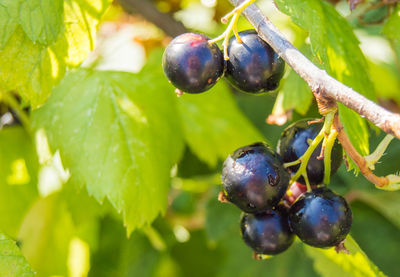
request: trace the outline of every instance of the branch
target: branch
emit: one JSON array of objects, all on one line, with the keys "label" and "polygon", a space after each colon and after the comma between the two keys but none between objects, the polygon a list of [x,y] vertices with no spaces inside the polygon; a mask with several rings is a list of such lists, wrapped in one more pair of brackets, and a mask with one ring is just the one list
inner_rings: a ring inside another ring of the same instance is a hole
[{"label": "branch", "polygon": [[[259,34],[286,62],[296,72],[307,82],[313,92],[318,91],[325,99],[332,99],[345,105],[367,119],[385,132],[400,138],[400,114],[390,112],[357,92],[328,75],[325,71],[320,69],[309,60],[283,36],[283,34],[266,18],[254,3],[245,9],[243,13]],[[229,0],[235,7],[241,0]]]},{"label": "branch", "polygon": [[148,0],[116,0],[122,7],[125,11],[132,14],[136,12],[138,13],[146,19],[154,24],[162,30],[168,35],[174,37],[183,33],[187,31],[181,22],[177,21],[172,17],[168,14],[160,12],[155,6],[155,5]]},{"label": "branch", "polygon": [[338,133],[337,137],[345,151],[356,164],[359,168],[361,173],[365,176],[365,178],[379,187],[383,187],[388,185],[390,181],[387,177],[380,177],[374,174],[368,166],[367,162],[365,158],[359,154],[350,141],[343,129],[343,127],[337,115],[336,114],[334,121],[334,127]]}]

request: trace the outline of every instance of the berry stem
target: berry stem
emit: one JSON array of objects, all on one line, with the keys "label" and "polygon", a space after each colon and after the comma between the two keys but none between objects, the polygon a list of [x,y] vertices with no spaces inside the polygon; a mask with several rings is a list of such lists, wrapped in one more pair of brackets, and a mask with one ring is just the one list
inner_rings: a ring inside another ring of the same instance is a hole
[{"label": "berry stem", "polygon": [[295,182],[299,177],[303,175],[306,170],[307,165],[310,158],[315,149],[322,140],[324,137],[324,127],[315,138],[308,148],[306,152],[298,159],[299,161],[300,159],[301,163],[300,167],[294,176],[292,177],[291,182]]},{"label": "berry stem", "polygon": [[326,186],[330,183],[331,169],[331,155],[332,149],[336,139],[338,132],[332,127],[331,131],[328,137],[323,140],[327,142],[326,143],[324,158],[324,179],[323,181]]},{"label": "berry stem", "polygon": [[375,165],[380,159],[382,157],[388,146],[394,137],[393,135],[387,134],[385,137],[379,144],[373,153],[369,155],[364,157],[367,163],[367,166],[372,170],[376,169],[375,168]]},{"label": "berry stem", "polygon": [[292,162],[290,162],[284,163],[284,167],[287,168],[293,166],[294,166],[301,163],[301,159],[300,158]]},{"label": "berry stem", "polygon": [[[303,176],[306,182],[307,188],[308,190],[312,190],[307,177],[307,165],[310,158],[312,154],[321,141],[324,140],[323,144],[327,147],[325,150],[325,157],[328,156],[329,160],[329,164],[328,168],[330,177],[330,165],[331,151],[335,140],[337,135],[337,132],[331,136],[331,134],[333,127],[333,123],[337,109],[333,109],[325,115],[324,125],[318,134],[310,144],[308,148],[304,154],[297,160],[289,163],[285,163],[284,166],[286,168],[301,163],[300,167],[296,173],[291,179],[291,183],[295,182],[300,176]],[[326,178],[326,167],[325,170],[324,182]],[[324,157],[324,166],[326,162],[327,163]]]},{"label": "berry stem", "polygon": [[241,14],[248,6],[252,4],[256,0],[247,0],[243,2],[243,3],[239,5],[230,12],[224,16],[221,20],[222,23],[227,23],[229,18],[231,18],[231,20],[228,26],[224,32],[219,36],[213,39],[209,40],[209,44],[212,44],[217,42],[221,40],[223,40],[222,47],[223,45],[224,53],[224,58],[225,60],[229,60],[227,50],[229,43],[230,36],[231,32],[233,32],[236,38],[239,43],[243,43],[238,33],[237,27],[237,23],[239,18]]},{"label": "berry stem", "polygon": [[308,178],[307,172],[305,171],[302,175],[305,181],[307,189],[307,192],[311,192],[312,190],[311,185]]},{"label": "berry stem", "polygon": [[377,188],[390,191],[395,190],[400,190],[400,176],[392,174],[387,176],[382,177],[375,175],[372,171],[367,165],[367,161],[363,156],[359,154],[350,141],[347,135],[344,130],[344,128],[339,119],[336,115],[334,122],[334,126],[338,133],[338,138],[342,146],[346,153],[356,164],[359,167],[360,171],[365,177],[367,179],[374,184]]}]

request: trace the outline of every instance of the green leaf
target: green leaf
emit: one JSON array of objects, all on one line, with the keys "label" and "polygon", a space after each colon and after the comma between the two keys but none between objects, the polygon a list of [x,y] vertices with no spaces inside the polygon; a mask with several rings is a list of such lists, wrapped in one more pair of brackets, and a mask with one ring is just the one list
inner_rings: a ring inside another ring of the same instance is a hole
[{"label": "green leaf", "polygon": [[23,218],[37,196],[37,183],[38,163],[33,144],[28,134],[20,127],[9,127],[0,131],[0,222],[0,229],[9,235],[14,237],[16,236]]},{"label": "green leaf", "polygon": [[252,250],[244,242],[240,235],[239,226],[237,226],[237,231],[226,236],[226,237],[221,243],[221,245],[224,249],[225,258],[224,263],[220,267],[220,271],[218,276],[225,277],[229,277],[233,276],[238,277],[259,276],[288,277],[308,277],[319,276],[313,269],[312,260],[305,254],[301,244],[295,241],[292,246],[284,252],[270,258],[266,260],[260,261],[255,260],[252,256]]},{"label": "green leaf", "polygon": [[166,209],[171,167],[176,163],[182,152],[183,146],[183,137],[181,131],[181,126],[176,107],[176,96],[168,91],[168,83],[157,82],[163,74],[158,62],[156,67],[145,68],[140,74],[109,72],[99,72],[83,69],[68,74],[55,90],[47,103],[33,114],[34,124],[37,128],[43,127],[48,135],[50,146],[55,150],[59,150],[66,167],[70,169],[72,183],[86,185],[87,191],[101,203],[106,196],[118,212],[122,211],[124,222],[129,232],[150,222]]},{"label": "green leaf", "polygon": [[[220,270],[223,259],[223,253],[220,247],[216,247],[213,245],[208,244],[204,230],[190,231],[190,239],[185,242],[173,245],[170,250],[171,256],[178,264],[182,272],[182,276],[188,276],[199,277],[208,276],[212,277],[217,276],[217,272]],[[189,256],[188,253],[192,253]]]},{"label": "green leaf", "polygon": [[67,261],[70,244],[71,239],[74,237],[75,231],[71,216],[66,208],[66,206],[59,194],[53,194],[48,197],[39,199],[31,208],[25,218],[20,230],[18,237],[21,243],[22,252],[39,276],[67,275]]},{"label": "green leaf", "polygon": [[400,201],[399,203],[400,196],[400,192],[386,192],[376,191],[372,192],[362,191],[353,191],[352,194],[356,199],[364,202],[381,213],[384,216],[396,226],[400,229]]},{"label": "green leaf", "polygon": [[[369,140],[368,127],[366,121],[360,117],[357,113],[341,104],[342,103],[338,103],[339,111],[339,116],[340,120],[346,131],[346,133],[354,146],[360,154],[364,156],[369,154],[369,147],[368,138]],[[348,170],[354,170],[357,175],[359,171],[358,166],[346,154],[348,163]],[[363,143],[357,144],[357,142],[361,142],[366,140],[367,144]]]},{"label": "green leaf", "polygon": [[396,8],[393,10],[391,15],[387,21],[386,22],[382,31],[386,36],[388,38],[392,41],[393,47],[397,53],[398,57],[399,60],[400,58],[400,4],[397,4]]},{"label": "green leaf", "polygon": [[126,237],[126,233],[120,222],[113,220],[109,217],[106,217],[100,221],[100,226],[99,248],[92,254],[92,264],[88,276],[93,277],[107,277],[111,276],[118,277],[141,276],[153,276],[162,254],[152,247],[147,237],[138,231],[132,233],[129,239]]},{"label": "green leaf", "polygon": [[[332,5],[324,1],[316,0],[277,0],[276,2],[280,10],[289,15],[295,23],[309,32],[312,53],[314,54],[319,61],[319,66],[326,70],[331,76],[351,87],[374,101],[374,93],[373,86],[369,78],[368,65],[364,56],[359,47],[359,42],[353,32],[349,24],[335,9]],[[364,119],[344,106],[340,104],[339,109],[340,118],[343,123],[344,128],[352,143],[361,154],[365,155],[369,153],[368,129]]]},{"label": "green leaf", "polygon": [[186,94],[178,99],[178,105],[183,122],[185,139],[191,150],[194,153],[203,161],[211,166],[215,166],[219,160],[225,160],[228,155],[239,147],[259,141],[266,141],[263,137],[239,110],[227,87],[223,82],[220,82],[209,91],[200,95]]},{"label": "green leaf", "polygon": [[20,18],[20,23],[23,29],[32,42],[38,42],[47,45],[49,45],[56,40],[63,24],[63,0],[36,0],[22,1],[20,0],[19,14]]},{"label": "green leaf", "polygon": [[280,92],[283,93],[283,101],[282,105],[285,110],[290,110],[294,109],[297,112],[302,115],[306,114],[309,108],[312,103],[313,97],[311,90],[305,81],[294,71],[290,70],[289,74]]},{"label": "green leaf", "polygon": [[[0,15],[5,16],[0,19],[0,58],[2,65],[0,72],[0,90],[5,91],[16,90],[24,100],[29,102],[35,108],[44,103],[48,97],[52,89],[61,79],[65,73],[67,68],[79,65],[93,48],[94,44],[94,35],[99,21],[109,4],[110,0],[65,0],[61,8],[58,1],[47,0],[23,1],[19,7],[16,0],[1,0],[0,5]],[[23,16],[24,20],[17,20],[17,16]],[[43,43],[34,43],[38,41]]]},{"label": "green leaf", "polygon": [[313,259],[314,259],[314,268],[321,276],[328,277],[332,276],[333,277],[340,276],[344,277],[363,276],[371,276],[369,277],[378,276],[383,277],[385,276],[368,258],[351,236],[347,236],[345,243],[345,247],[349,250],[350,254],[342,253],[337,253],[333,248],[325,250],[304,245],[307,255]]},{"label": "green leaf", "polygon": [[217,241],[223,239],[227,234],[231,233],[235,233],[238,229],[240,218],[240,211],[237,207],[232,204],[228,203],[222,203],[217,200],[219,190],[216,189],[213,197],[208,201],[206,208],[206,217],[205,228],[208,238],[212,241]]},{"label": "green leaf", "polygon": [[[380,270],[389,276],[400,276],[400,268],[398,265],[398,258],[400,255],[400,234],[399,229],[385,218],[380,211],[371,206],[365,202],[361,202],[356,199],[350,204],[354,215],[351,233],[353,238],[357,240],[357,242],[363,250],[374,263],[379,266]],[[371,191],[377,191],[371,187]]]},{"label": "green leaf", "polygon": [[0,276],[5,277],[24,277],[35,276],[34,272],[26,260],[23,256],[15,241],[12,240],[5,235],[0,232]]},{"label": "green leaf", "polygon": [[20,0],[0,0],[0,50],[3,49],[5,45],[11,36],[15,31],[19,22],[18,13],[18,9],[20,4]]},{"label": "green leaf", "polygon": [[383,63],[375,63],[371,61],[368,61],[370,72],[371,79],[374,84],[377,96],[381,99],[394,100],[399,106],[400,102],[400,94],[398,93],[400,90],[400,77],[397,69],[393,66]]}]

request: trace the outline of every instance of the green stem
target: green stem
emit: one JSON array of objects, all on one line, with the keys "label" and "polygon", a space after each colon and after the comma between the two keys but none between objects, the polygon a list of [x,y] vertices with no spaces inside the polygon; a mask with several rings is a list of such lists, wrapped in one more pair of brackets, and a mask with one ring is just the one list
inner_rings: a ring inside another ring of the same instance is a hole
[{"label": "green stem", "polygon": [[224,59],[227,60],[229,59],[227,51],[228,46],[231,32],[233,32],[236,38],[239,43],[243,43],[238,33],[237,28],[237,23],[241,14],[243,11],[245,9],[254,2],[256,1],[254,0],[247,0],[238,6],[229,13],[223,17],[221,21],[225,24],[231,16],[232,18],[228,26],[224,32],[219,36],[213,39],[209,40],[210,45],[217,42],[221,40],[223,40],[222,47],[223,45],[224,53]]},{"label": "green stem", "polygon": [[369,155],[364,157],[367,163],[368,169],[369,167],[372,171],[373,170],[375,169],[375,165],[380,159],[383,155],[394,136],[387,134],[385,137],[379,144],[373,153]]},{"label": "green stem", "polygon": [[311,192],[312,190],[311,185],[308,178],[307,172],[305,171],[302,175],[305,181],[307,189],[307,192]]},{"label": "green stem", "polygon": [[[286,167],[297,164],[301,161],[301,165],[295,175],[291,179],[292,183],[296,181],[300,176],[306,175],[307,165],[310,158],[312,154],[321,141],[328,136],[329,137],[335,114],[337,110],[335,109],[326,114],[324,124],[322,128],[318,134],[314,139],[304,154],[296,161],[289,163],[284,164],[285,168]],[[331,152],[331,148],[327,151],[330,158]],[[306,183],[308,179],[305,178]],[[330,166],[329,169],[330,171]]]},{"label": "green stem", "polygon": [[295,181],[306,172],[306,168],[309,160],[312,154],[324,137],[324,129],[321,129],[321,131],[319,133],[315,138],[311,144],[306,151],[299,159],[301,162],[300,168],[298,170],[291,180],[293,182]]},{"label": "green stem", "polygon": [[326,142],[324,158],[324,179],[323,181],[325,185],[328,185],[330,183],[331,169],[331,155],[332,149],[336,139],[338,132],[335,130],[331,130],[330,134],[329,134],[328,138],[325,138]]}]

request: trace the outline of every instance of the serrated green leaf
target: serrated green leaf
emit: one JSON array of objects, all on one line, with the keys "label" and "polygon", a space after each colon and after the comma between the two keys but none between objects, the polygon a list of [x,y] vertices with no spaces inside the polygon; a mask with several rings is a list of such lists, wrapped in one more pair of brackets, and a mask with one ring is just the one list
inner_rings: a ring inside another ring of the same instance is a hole
[{"label": "serrated green leaf", "polygon": [[295,71],[291,70],[280,92],[283,93],[283,101],[282,105],[285,110],[289,110],[293,109],[297,112],[302,115],[306,114],[309,108],[312,103],[313,97],[311,90],[307,84]]},{"label": "serrated green leaf", "polygon": [[33,144],[28,134],[20,127],[9,127],[0,131],[0,222],[0,229],[11,236],[16,237],[21,223],[27,211],[37,196],[37,183],[38,163]]},{"label": "serrated green leaf", "polygon": [[63,0],[31,0],[27,1],[20,1],[19,14],[19,21],[25,32],[32,42],[38,42],[47,45],[49,45],[57,39],[63,23]]},{"label": "serrated green leaf", "polygon": [[[277,0],[276,2],[280,10],[289,15],[295,23],[309,32],[311,47],[312,52],[320,62],[319,66],[325,69],[331,76],[335,78],[371,99],[374,100],[374,93],[373,86],[369,78],[368,65],[364,56],[359,47],[359,43],[350,26],[346,20],[336,11],[334,7],[325,1],[315,0]],[[351,112],[341,104],[339,110],[340,117],[343,123],[346,132],[352,143],[361,154],[364,155],[369,153],[368,129],[364,119],[354,112]]]},{"label": "serrated green leaf", "polygon": [[166,89],[167,83],[157,82],[163,74],[158,62],[156,68],[145,69],[139,74],[111,72],[99,72],[88,70],[81,70],[68,74],[55,90],[47,103],[33,114],[36,128],[44,127],[48,135],[50,145],[54,150],[59,149],[65,166],[70,169],[72,183],[86,185],[88,192],[101,202],[107,197],[116,210],[123,213],[123,219],[129,233],[134,229],[152,221],[166,209],[171,167],[180,156],[183,148],[183,138],[174,95]]},{"label": "serrated green leaf", "polygon": [[349,250],[350,254],[342,253],[337,253],[333,248],[325,250],[304,245],[307,255],[313,259],[314,259],[314,268],[321,276],[328,277],[335,277],[339,276],[346,277],[352,277],[356,276],[363,277],[368,276],[373,277],[377,276],[382,277],[386,276],[372,263],[351,236],[347,236],[345,243],[345,247]]},{"label": "serrated green leaf", "polygon": [[[14,0],[3,0],[0,6],[0,15],[6,15],[0,19],[0,57],[2,64],[0,71],[0,90],[7,91],[16,90],[24,100],[30,102],[34,109],[45,102],[54,86],[60,81],[68,67],[80,65],[94,45],[94,36],[97,26],[102,15],[108,7],[110,0],[64,0],[63,8],[59,8],[56,1],[47,0],[41,4],[42,10],[33,1],[24,1],[21,9]],[[39,9],[43,16],[38,19],[24,17],[24,21],[18,26],[16,18],[20,12],[33,16]],[[63,19],[61,31],[57,31],[59,17]],[[55,39],[50,45],[33,42],[49,42]],[[25,4],[29,2],[34,4]]]},{"label": "serrated green leaf", "polygon": [[183,122],[185,139],[191,150],[194,153],[203,161],[211,166],[215,166],[219,160],[225,160],[228,155],[236,149],[245,145],[259,141],[266,141],[263,137],[247,119],[238,108],[227,87],[222,81],[209,91],[200,95],[186,94],[178,99],[178,105]]},{"label": "serrated green leaf", "polygon": [[35,276],[34,272],[22,254],[15,241],[12,240],[4,234],[0,233],[0,276],[5,277],[24,277]]}]

